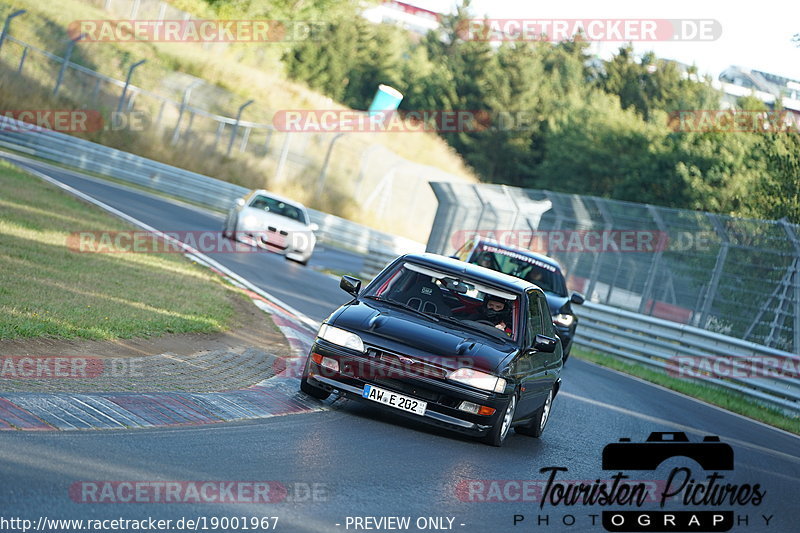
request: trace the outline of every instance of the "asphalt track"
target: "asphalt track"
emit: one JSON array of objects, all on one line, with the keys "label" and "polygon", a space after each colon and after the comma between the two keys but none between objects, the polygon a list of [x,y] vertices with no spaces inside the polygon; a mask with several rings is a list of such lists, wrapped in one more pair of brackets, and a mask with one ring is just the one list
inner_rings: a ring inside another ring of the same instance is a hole
[{"label": "asphalt track", "polygon": [[[494,448],[377,411],[369,406],[345,400],[326,401],[327,410],[238,423],[225,423],[183,428],[50,432],[0,432],[0,531],[12,530],[2,518],[51,519],[157,519],[204,518],[210,531],[212,517],[279,516],[277,531],[357,531],[353,517],[411,517],[409,531],[419,531],[416,520],[421,517],[452,517],[451,530],[470,532],[515,531],[604,531],[599,522],[592,526],[592,516],[627,506],[540,505],[537,491],[522,493],[518,487],[546,481],[542,467],[565,467],[558,479],[591,482],[616,474],[601,468],[602,447],[623,437],[642,442],[653,431],[684,431],[694,443],[706,435],[718,435],[735,453],[735,470],[722,472],[722,483],[758,485],[766,492],[761,504],[722,504],[714,510],[733,510],[737,523],[732,531],[800,532],[800,438],[606,369],[572,359],[563,373],[563,387],[542,440],[512,434],[504,448]],[[183,493],[182,502],[90,503],[74,488],[84,481],[275,481],[289,491],[276,503],[199,502]],[[319,322],[347,298],[334,278],[271,254],[209,254],[220,263]],[[25,163],[162,231],[219,229],[222,217],[136,190],[81,177],[78,173]],[[325,247],[309,263],[333,270],[358,270],[360,258],[347,252]],[[698,482],[708,474],[690,459],[673,458],[654,471],[625,471],[634,480],[664,480],[673,467],[688,466]],[[668,501],[664,511],[713,509]],[[398,530],[372,527],[372,531]]]}]

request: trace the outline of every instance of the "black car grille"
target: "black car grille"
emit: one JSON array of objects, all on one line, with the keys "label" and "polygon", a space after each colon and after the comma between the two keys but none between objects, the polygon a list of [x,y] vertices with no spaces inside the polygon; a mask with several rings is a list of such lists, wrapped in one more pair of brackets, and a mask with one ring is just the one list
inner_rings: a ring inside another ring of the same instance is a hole
[{"label": "black car grille", "polygon": [[268,226],[268,231],[273,232],[273,233],[276,232],[283,236],[288,236],[288,232],[284,230],[282,230],[278,231],[276,227],[272,226]]},{"label": "black car grille", "polygon": [[371,359],[376,359],[389,366],[405,372],[431,378],[445,379],[448,373],[448,370],[434,363],[418,358],[386,351],[374,348],[369,348],[367,354]]},{"label": "black car grille", "polygon": [[374,347],[367,347],[366,358],[352,358],[342,362],[342,381],[352,385],[358,386],[364,381],[404,394],[430,402],[454,408],[460,403],[459,399],[451,397],[445,388],[440,388],[432,379],[444,381],[450,369],[439,366],[435,362],[387,351]]}]

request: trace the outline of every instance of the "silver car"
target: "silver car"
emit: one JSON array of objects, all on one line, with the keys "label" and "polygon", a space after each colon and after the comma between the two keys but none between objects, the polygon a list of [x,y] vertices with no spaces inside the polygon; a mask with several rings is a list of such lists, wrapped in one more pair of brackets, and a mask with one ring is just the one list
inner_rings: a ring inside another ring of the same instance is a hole
[{"label": "silver car", "polygon": [[252,192],[244,198],[238,198],[229,212],[223,226],[223,235],[252,246],[257,246],[283,255],[288,259],[306,265],[312,255],[316,242],[314,232],[318,230],[318,226],[311,222],[306,208],[302,204],[261,189]]}]

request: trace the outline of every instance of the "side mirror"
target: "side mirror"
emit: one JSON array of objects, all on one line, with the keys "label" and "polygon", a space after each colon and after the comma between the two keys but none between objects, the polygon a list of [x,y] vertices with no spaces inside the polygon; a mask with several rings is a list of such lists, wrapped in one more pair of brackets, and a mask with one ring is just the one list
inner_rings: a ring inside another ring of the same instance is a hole
[{"label": "side mirror", "polygon": [[556,345],[559,340],[543,335],[536,335],[534,341],[533,348],[538,351],[551,353],[555,351]]},{"label": "side mirror", "polygon": [[346,276],[342,276],[340,283],[340,288],[346,292],[356,297],[360,291],[361,287],[361,280],[357,278],[350,276],[344,275]]},{"label": "side mirror", "polygon": [[319,225],[316,223],[311,222],[313,223],[309,224],[309,230],[313,232],[315,232],[319,230]]},{"label": "side mirror", "polygon": [[235,201],[235,205],[239,207],[243,207],[245,206],[245,202],[244,198],[239,198]]},{"label": "side mirror", "polygon": [[579,293],[575,292],[571,295],[570,301],[575,304],[579,305],[584,304],[585,300],[584,296]]}]

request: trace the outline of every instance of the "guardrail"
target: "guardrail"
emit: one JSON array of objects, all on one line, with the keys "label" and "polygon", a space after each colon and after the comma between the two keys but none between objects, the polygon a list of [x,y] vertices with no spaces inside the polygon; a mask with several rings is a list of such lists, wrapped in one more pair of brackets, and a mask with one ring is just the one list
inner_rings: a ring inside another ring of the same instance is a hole
[{"label": "guardrail", "polygon": [[[0,128],[0,147],[70,167],[119,180],[219,211],[226,212],[234,201],[249,192],[247,188],[122,151],[58,132],[23,124],[12,119],[4,118],[5,127]],[[319,242],[335,246],[345,247],[364,254],[368,257],[362,275],[370,277],[401,253],[424,251],[424,244],[400,237],[377,231],[337,216],[309,209],[310,219],[321,227],[316,234]]]},{"label": "guardrail", "polygon": [[694,327],[586,301],[583,305],[574,308],[580,319],[575,340],[577,344],[666,372],[677,377],[695,380],[727,389],[795,415],[800,412],[800,356]]}]

